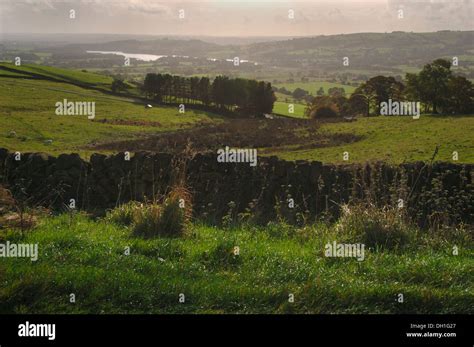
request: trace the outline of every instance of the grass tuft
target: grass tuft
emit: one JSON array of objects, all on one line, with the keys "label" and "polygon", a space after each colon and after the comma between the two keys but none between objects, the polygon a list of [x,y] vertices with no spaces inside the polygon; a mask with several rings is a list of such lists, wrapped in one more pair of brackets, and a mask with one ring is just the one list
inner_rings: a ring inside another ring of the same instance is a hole
[{"label": "grass tuft", "polygon": [[404,218],[401,210],[395,207],[389,207],[379,208],[371,204],[366,205],[360,204],[355,204],[351,205],[344,205],[342,208],[342,214],[335,226],[336,232],[346,238],[350,242],[359,242],[365,244],[367,247],[375,249],[396,249],[404,247],[408,242],[415,231]]}]

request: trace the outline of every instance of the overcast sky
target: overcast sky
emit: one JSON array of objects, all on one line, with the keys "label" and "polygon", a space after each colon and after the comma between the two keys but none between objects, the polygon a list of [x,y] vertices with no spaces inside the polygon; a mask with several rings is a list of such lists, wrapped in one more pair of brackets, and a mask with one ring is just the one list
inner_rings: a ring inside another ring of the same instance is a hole
[{"label": "overcast sky", "polygon": [[[167,0],[158,1],[134,0],[0,0],[0,33],[105,33],[128,34],[171,35],[251,36],[298,36],[363,32],[389,32],[397,30],[423,32],[442,30],[474,30],[474,0],[325,0],[302,0],[296,1],[262,0],[258,1],[244,0],[189,0],[184,2]],[[75,19],[69,19],[71,8],[75,11]],[[184,10],[184,19],[179,18],[180,10]]]}]

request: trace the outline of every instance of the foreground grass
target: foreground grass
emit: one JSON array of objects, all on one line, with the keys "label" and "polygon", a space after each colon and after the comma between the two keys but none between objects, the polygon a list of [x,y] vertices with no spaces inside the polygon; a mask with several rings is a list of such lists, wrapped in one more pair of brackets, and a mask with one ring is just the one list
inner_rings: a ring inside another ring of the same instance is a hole
[{"label": "foreground grass", "polygon": [[[322,226],[312,229],[298,230],[275,225],[257,229],[250,227],[226,230],[199,225],[194,226],[187,237],[174,239],[160,238],[145,240],[131,236],[130,229],[101,221],[94,221],[82,215],[75,215],[71,220],[68,215],[44,219],[37,229],[29,232],[22,238],[18,232],[7,231],[1,234],[0,242],[39,243],[39,259],[35,262],[22,258],[0,258],[0,313],[293,313],[474,313],[474,252],[471,245],[459,245],[459,255],[452,256],[452,243],[442,241],[434,243],[432,237],[420,237],[420,242],[402,251],[383,252],[367,251],[365,260],[359,263],[356,259],[324,258],[323,253],[325,242],[337,240],[332,230]],[[404,293],[404,304],[396,301],[398,293]],[[231,252],[236,245],[241,254],[235,257]],[[75,293],[76,303],[70,303],[68,296]],[[185,303],[179,303],[179,293],[185,294]],[[294,303],[288,303],[289,293],[294,294]],[[130,256],[123,253],[130,246]]]}]

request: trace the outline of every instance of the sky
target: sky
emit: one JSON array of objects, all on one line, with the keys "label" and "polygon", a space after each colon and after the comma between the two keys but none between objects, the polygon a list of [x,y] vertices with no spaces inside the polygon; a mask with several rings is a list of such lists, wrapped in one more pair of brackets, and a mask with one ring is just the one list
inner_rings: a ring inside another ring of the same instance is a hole
[{"label": "sky", "polygon": [[[167,0],[155,1],[135,0],[0,0],[0,34],[11,33],[96,33],[152,35],[237,36],[245,37],[254,36],[309,36],[338,34],[360,32],[384,32],[399,31],[429,32],[441,30],[474,30],[474,0],[302,0],[296,1],[274,0],[188,0],[184,2]],[[73,9],[75,18],[70,18]]]}]

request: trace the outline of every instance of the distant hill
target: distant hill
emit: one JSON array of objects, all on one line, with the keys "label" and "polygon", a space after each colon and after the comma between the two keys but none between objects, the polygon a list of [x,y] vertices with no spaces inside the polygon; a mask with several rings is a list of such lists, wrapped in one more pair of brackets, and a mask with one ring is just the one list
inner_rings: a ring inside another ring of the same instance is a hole
[{"label": "distant hill", "polygon": [[241,48],[241,53],[253,60],[264,63],[270,63],[283,66],[308,65],[317,64],[321,67],[340,69],[343,57],[349,57],[351,68],[371,68],[375,66],[384,66],[388,68],[403,65],[410,65],[414,66],[428,62],[439,57],[450,57],[457,56],[465,67],[469,66],[474,69],[474,31],[441,31],[443,32],[423,33],[395,32],[391,33],[365,33],[299,38],[282,41],[270,42],[247,45]]},{"label": "distant hill", "polygon": [[159,39],[137,40],[137,39],[114,41],[103,43],[74,44],[62,47],[59,49],[74,50],[84,52],[88,50],[107,51],[120,51],[128,53],[157,54],[155,55],[177,55],[200,56],[205,56],[210,51],[215,50],[219,50],[221,46],[211,43],[195,39],[183,40],[163,38]]},{"label": "distant hill", "polygon": [[115,41],[103,43],[73,44],[61,47],[58,51],[71,50],[82,53],[88,50],[121,51],[129,53],[136,53],[166,55],[183,55],[201,57],[229,58],[237,56],[264,64],[286,67],[307,67],[311,68],[315,66],[328,70],[337,70],[341,68],[343,57],[350,57],[350,69],[362,69],[371,70],[383,68],[389,70],[402,66],[420,67],[427,62],[440,57],[450,57],[457,56],[462,63],[462,68],[471,71],[474,75],[474,31],[441,31],[428,33],[397,32],[387,33],[363,33],[308,37],[283,40],[270,39],[266,42],[240,44],[238,39],[232,44],[218,44],[196,39],[163,38],[142,40],[134,39]]},{"label": "distant hill", "polygon": [[[22,37],[20,47],[13,41],[2,41],[0,47],[0,60],[11,61],[21,50],[22,58],[27,62],[33,62],[62,67],[109,69],[123,64],[123,57],[110,55],[104,56],[92,56],[86,51],[90,50],[161,55],[173,55],[206,58],[228,59],[236,57],[258,63],[258,68],[250,69],[249,65],[239,68],[240,73],[245,72],[252,78],[280,79],[287,80],[296,77],[333,78],[349,72],[359,80],[364,80],[376,74],[386,74],[403,76],[406,72],[417,71],[425,64],[439,58],[451,59],[456,56],[459,60],[458,73],[474,80],[474,31],[442,31],[426,33],[400,32],[388,33],[362,33],[280,39],[273,37],[262,43],[263,38],[225,38],[212,40],[208,37],[159,37],[155,36],[123,37],[108,35],[71,36],[70,44],[63,43],[69,38],[64,34],[54,36],[55,42],[46,41],[25,43],[26,37]],[[230,66],[209,63],[204,59],[197,61],[190,61],[178,63],[170,60],[160,63],[165,71],[177,74],[192,74],[195,68],[195,73],[214,74],[231,74]],[[349,57],[349,67],[342,66],[343,57]],[[135,71],[142,75],[145,71]]]}]

